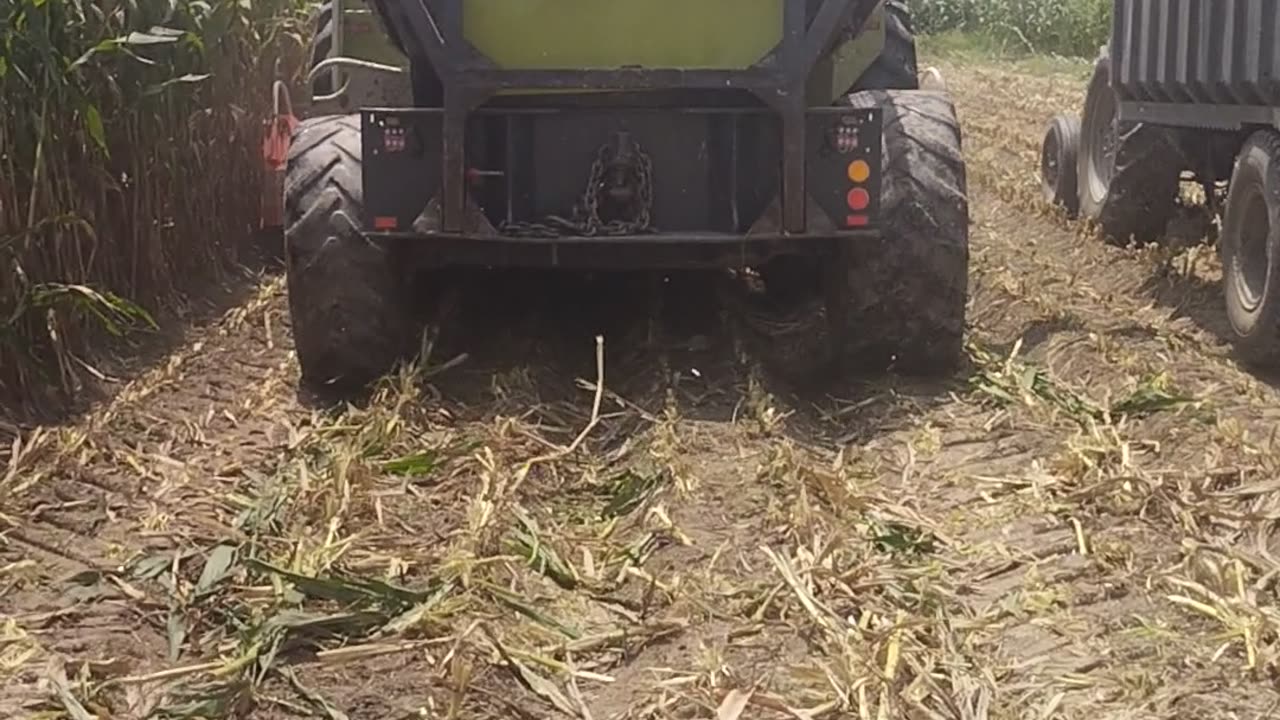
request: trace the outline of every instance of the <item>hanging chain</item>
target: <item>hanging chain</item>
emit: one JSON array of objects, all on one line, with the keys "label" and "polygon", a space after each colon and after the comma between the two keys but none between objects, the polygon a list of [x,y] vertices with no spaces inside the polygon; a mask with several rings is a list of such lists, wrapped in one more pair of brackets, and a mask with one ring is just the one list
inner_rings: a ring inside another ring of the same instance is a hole
[{"label": "hanging chain", "polygon": [[582,197],[575,207],[571,219],[551,214],[539,222],[507,222],[498,227],[501,233],[517,237],[550,238],[570,236],[597,237],[641,234],[651,232],[653,189],[652,160],[634,141],[631,148],[634,155],[635,186],[638,208],[631,220],[615,220],[605,223],[600,216],[600,198],[605,186],[605,173],[613,161],[611,154],[613,147],[609,142],[601,146],[592,164],[587,184]]}]

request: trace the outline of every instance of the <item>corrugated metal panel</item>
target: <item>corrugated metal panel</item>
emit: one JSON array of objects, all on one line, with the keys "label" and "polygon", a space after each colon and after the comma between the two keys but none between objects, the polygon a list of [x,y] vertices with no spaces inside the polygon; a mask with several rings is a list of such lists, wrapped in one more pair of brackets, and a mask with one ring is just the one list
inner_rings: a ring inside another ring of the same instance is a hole
[{"label": "corrugated metal panel", "polygon": [[1280,0],[1115,0],[1112,45],[1113,83],[1124,99],[1157,102],[1185,102],[1280,106]]}]

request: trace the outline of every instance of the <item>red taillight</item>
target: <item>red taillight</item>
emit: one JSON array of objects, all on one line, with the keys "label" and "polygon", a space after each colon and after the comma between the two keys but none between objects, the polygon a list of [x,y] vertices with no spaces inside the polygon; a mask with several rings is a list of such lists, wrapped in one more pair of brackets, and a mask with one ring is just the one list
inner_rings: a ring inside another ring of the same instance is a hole
[{"label": "red taillight", "polygon": [[859,135],[864,129],[864,123],[875,120],[873,113],[842,116],[831,130],[833,146],[840,157],[836,162],[840,163],[842,172],[841,187],[845,193],[846,204],[843,229],[855,230],[872,227],[876,210],[873,193],[878,192],[878,176],[880,168],[874,147],[868,147],[860,141]]},{"label": "red taillight", "polygon": [[870,195],[864,188],[858,187],[850,189],[847,195],[847,201],[848,207],[852,210],[859,211],[864,210],[870,205]]}]

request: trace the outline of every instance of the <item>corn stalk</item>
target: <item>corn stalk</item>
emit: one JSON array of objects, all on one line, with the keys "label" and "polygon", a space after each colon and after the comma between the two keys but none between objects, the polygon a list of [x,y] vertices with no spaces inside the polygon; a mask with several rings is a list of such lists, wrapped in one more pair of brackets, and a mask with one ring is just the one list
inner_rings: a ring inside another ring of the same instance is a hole
[{"label": "corn stalk", "polygon": [[79,362],[99,342],[151,323],[150,311],[161,308],[197,280],[216,280],[255,229],[259,202],[260,124],[268,107],[270,81],[289,66],[304,43],[305,9],[301,0],[0,0],[0,197],[0,405],[30,411],[70,400],[81,388]]}]

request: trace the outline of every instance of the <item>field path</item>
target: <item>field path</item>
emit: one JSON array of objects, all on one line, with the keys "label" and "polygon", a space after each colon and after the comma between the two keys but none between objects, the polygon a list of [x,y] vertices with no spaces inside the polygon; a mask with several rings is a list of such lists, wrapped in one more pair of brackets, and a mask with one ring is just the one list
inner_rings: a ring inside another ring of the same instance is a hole
[{"label": "field path", "polygon": [[642,282],[549,289],[536,278],[514,277],[463,300],[457,320],[467,337],[442,337],[424,367],[387,380],[370,400],[336,409],[299,394],[282,281],[269,277],[218,321],[191,331],[184,346],[77,423],[32,434],[0,459],[0,717],[352,718],[896,718],[1264,718],[1280,710],[1276,519],[1280,519],[1277,377],[1238,367],[1225,341],[1212,248],[1195,243],[1204,219],[1187,207],[1168,249],[1110,248],[1042,204],[1036,175],[1041,131],[1051,113],[1081,108],[1086,66],[1067,63],[1004,63],[949,56],[933,58],[955,95],[966,137],[973,228],[971,368],[942,384],[867,379],[819,395],[786,385],[755,361],[751,336],[704,280],[676,277],[658,291]]}]

